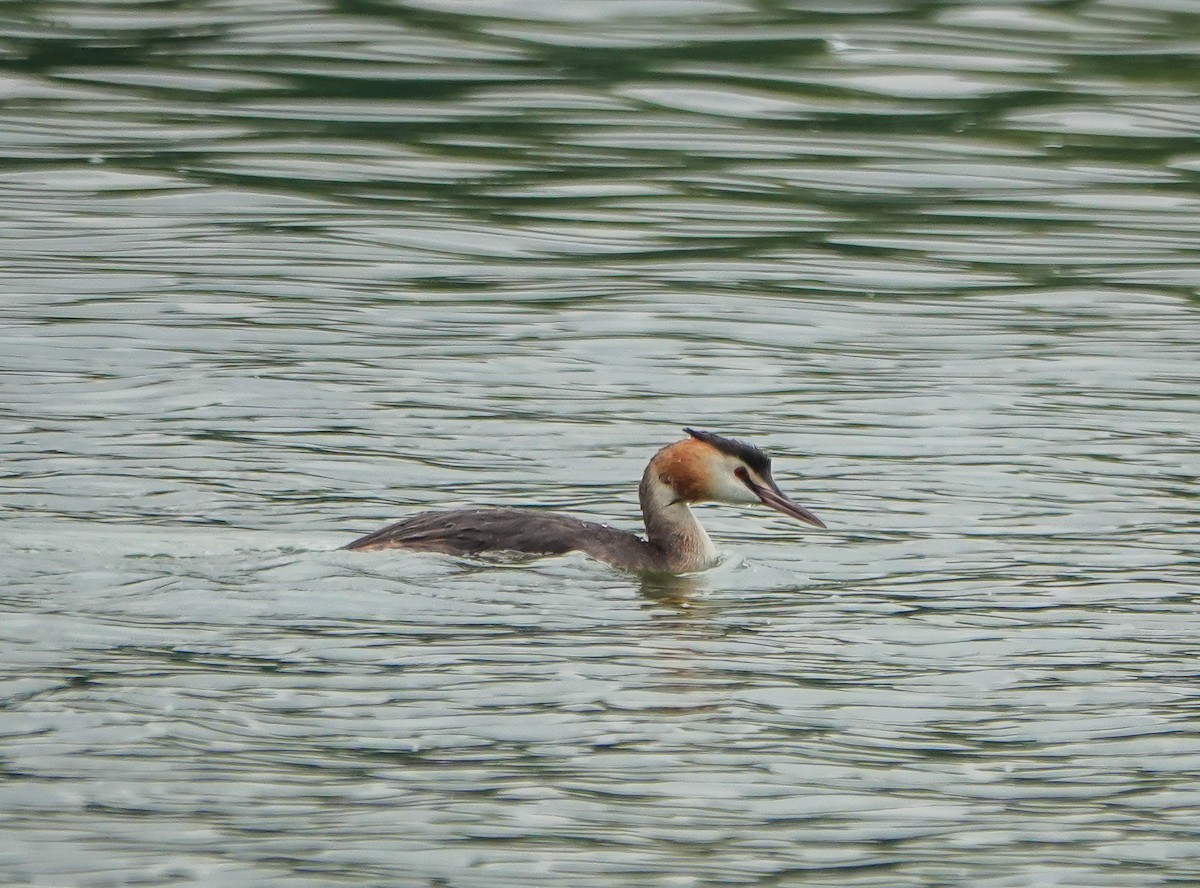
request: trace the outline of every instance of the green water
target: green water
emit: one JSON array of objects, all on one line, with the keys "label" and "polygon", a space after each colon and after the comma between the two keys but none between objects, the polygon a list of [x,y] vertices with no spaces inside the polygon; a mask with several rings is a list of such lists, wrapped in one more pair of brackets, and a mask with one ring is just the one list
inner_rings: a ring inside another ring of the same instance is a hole
[{"label": "green water", "polygon": [[[994,4],[431,0],[421,3],[9,3],[0,19],[0,486],[6,529],[0,545],[0,881],[10,885],[415,886],[1146,886],[1200,881],[1196,711],[1200,337],[1197,260],[1200,9],[1166,0]],[[560,508],[638,529],[635,485],[646,459],[686,424],[745,437],[772,452],[778,482],[830,525],[823,533],[763,510],[706,507],[700,515],[726,556],[717,569],[676,583],[646,582],[576,556],[501,567],[412,554],[337,553],[343,542],[423,507],[492,504]]]}]

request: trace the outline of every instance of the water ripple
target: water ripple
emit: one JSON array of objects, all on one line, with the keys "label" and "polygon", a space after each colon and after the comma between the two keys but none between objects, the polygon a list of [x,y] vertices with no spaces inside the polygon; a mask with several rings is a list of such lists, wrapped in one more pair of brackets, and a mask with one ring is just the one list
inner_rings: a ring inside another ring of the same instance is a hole
[{"label": "water ripple", "polygon": [[[557,4],[428,0],[386,5],[252,2],[187,10],[151,3],[19,4],[4,27],[0,375],[5,500],[0,875],[9,884],[420,885],[836,884],[840,886],[1185,884],[1198,881],[1195,708],[1198,388],[1193,10],[1170,0],[991,6],[574,0]],[[830,524],[822,533],[747,508],[701,510],[726,558],[700,577],[641,580],[576,556],[519,564],[336,549],[354,536],[422,507],[509,504],[573,510],[637,529],[636,481],[648,456],[687,424],[741,434],[772,451],[778,482]]]}]

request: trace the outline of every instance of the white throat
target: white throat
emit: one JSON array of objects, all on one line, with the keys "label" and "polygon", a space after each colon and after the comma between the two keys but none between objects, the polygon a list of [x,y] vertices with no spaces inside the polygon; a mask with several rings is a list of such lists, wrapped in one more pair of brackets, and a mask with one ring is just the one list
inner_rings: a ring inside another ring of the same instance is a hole
[{"label": "white throat", "polygon": [[700,570],[712,565],[717,559],[717,551],[711,539],[697,520],[686,502],[680,499],[674,488],[660,480],[648,466],[638,491],[648,540],[663,551],[672,563],[673,569],[684,571]]}]

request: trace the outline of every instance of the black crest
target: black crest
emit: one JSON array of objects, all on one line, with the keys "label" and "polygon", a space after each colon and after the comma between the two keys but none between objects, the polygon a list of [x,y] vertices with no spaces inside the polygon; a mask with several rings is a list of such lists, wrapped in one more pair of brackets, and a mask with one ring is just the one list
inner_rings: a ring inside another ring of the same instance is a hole
[{"label": "black crest", "polygon": [[689,428],[682,429],[692,437],[714,447],[723,453],[734,457],[740,460],[753,470],[763,477],[769,477],[771,469],[771,460],[762,450],[757,447],[740,440],[722,437],[713,433]]}]

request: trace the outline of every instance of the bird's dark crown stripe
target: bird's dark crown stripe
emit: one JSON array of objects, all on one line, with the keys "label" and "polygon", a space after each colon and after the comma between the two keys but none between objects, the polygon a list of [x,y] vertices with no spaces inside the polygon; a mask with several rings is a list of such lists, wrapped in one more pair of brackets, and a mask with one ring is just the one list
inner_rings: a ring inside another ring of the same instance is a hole
[{"label": "bird's dark crown stripe", "polygon": [[722,452],[736,458],[761,475],[769,475],[771,462],[769,457],[760,449],[743,441],[723,437],[710,432],[688,428],[683,428],[685,432],[694,438],[710,445]]}]

